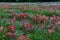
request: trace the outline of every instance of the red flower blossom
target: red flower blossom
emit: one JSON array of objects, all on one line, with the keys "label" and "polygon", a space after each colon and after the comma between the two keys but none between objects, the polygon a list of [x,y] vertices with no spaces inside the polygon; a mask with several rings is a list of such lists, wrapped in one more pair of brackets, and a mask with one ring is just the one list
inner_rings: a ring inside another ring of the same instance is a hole
[{"label": "red flower blossom", "polygon": [[38,23],[40,23],[40,19],[41,19],[39,15],[35,16],[32,16],[32,19]]},{"label": "red flower blossom", "polygon": [[28,37],[24,36],[19,37],[22,38],[26,39]]},{"label": "red flower blossom", "polygon": [[32,18],[35,22],[36,20],[36,16],[32,16]]},{"label": "red flower blossom", "polygon": [[23,25],[26,27],[28,27],[28,24]]},{"label": "red flower blossom", "polygon": [[11,18],[10,21],[12,21],[12,22],[16,20],[15,18]]},{"label": "red flower blossom", "polygon": [[38,16],[37,21],[37,23],[40,23],[40,18]]},{"label": "red flower blossom", "polygon": [[3,27],[0,27],[0,31],[4,30],[3,29]]},{"label": "red flower blossom", "polygon": [[26,24],[23,26],[28,27],[32,27],[32,24]]},{"label": "red flower blossom", "polygon": [[55,24],[60,20],[59,16],[54,16],[53,21],[54,25]]},{"label": "red flower blossom", "polygon": [[48,28],[48,32],[52,33],[56,31],[52,28],[51,30],[49,29]]},{"label": "red flower blossom", "polygon": [[14,32],[15,28],[15,26],[11,25],[9,25],[8,28],[11,29],[11,32]]},{"label": "red flower blossom", "polygon": [[24,14],[24,18],[27,18],[28,16],[28,14]]},{"label": "red flower blossom", "polygon": [[47,16],[43,15],[42,18],[42,19],[44,22],[44,24],[47,20]]},{"label": "red flower blossom", "polygon": [[33,30],[32,24],[25,24],[24,27],[25,27],[25,31],[29,32]]},{"label": "red flower blossom", "polygon": [[17,39],[19,40],[23,40],[22,39],[26,40],[28,38],[25,36],[21,36]]},{"label": "red flower blossom", "polygon": [[28,14],[19,14],[18,16],[19,20],[21,17],[27,18],[28,16]]},{"label": "red flower blossom", "polygon": [[11,32],[14,32],[16,30],[12,29]]},{"label": "red flower blossom", "polygon": [[13,29],[15,29],[15,26],[11,25],[9,25],[8,28]]},{"label": "red flower blossom", "polygon": [[26,36],[21,36],[17,39],[19,40],[23,40],[21,39],[26,40],[31,40]]},{"label": "red flower blossom", "polygon": [[19,14],[18,17],[19,20],[23,15],[24,14]]},{"label": "red flower blossom", "polygon": [[54,25],[49,25],[48,28],[48,32],[52,33],[55,32],[55,28]]},{"label": "red flower blossom", "polygon": [[17,13],[15,12],[14,12],[10,15],[13,16]]},{"label": "red flower blossom", "polygon": [[26,25],[25,24],[24,20],[22,20],[22,26]]},{"label": "red flower blossom", "polygon": [[28,24],[28,27],[32,27],[32,24]]}]

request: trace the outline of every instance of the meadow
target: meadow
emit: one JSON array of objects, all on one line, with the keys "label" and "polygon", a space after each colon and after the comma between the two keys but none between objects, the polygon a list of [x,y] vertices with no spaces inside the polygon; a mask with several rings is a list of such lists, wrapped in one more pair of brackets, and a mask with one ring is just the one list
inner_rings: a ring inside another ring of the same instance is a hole
[{"label": "meadow", "polygon": [[36,5],[23,5],[25,4],[20,5],[16,5],[2,4],[4,5],[0,5],[0,40],[60,40],[60,6],[53,6],[49,5],[51,6]]}]

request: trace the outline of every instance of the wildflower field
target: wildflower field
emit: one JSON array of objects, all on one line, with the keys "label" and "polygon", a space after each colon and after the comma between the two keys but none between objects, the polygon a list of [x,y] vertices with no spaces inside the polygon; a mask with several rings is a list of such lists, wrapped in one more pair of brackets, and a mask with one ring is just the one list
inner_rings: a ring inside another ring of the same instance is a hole
[{"label": "wildflower field", "polygon": [[0,5],[0,40],[60,40],[60,6],[50,6],[36,5],[29,5],[23,4],[19,5],[15,5],[3,4],[4,5]]}]

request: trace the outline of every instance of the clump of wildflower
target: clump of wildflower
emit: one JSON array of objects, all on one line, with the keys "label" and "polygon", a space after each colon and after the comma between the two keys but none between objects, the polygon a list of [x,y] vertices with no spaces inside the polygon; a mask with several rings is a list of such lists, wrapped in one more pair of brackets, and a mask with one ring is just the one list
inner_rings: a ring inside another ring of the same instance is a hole
[{"label": "clump of wildflower", "polygon": [[28,16],[28,14],[19,14],[18,17],[18,19],[25,18],[29,17]]},{"label": "clump of wildflower", "polygon": [[15,32],[15,26],[13,25],[9,25],[8,28],[11,29],[11,32]]},{"label": "clump of wildflower", "polygon": [[26,36],[21,36],[17,39],[20,40],[31,40]]}]

